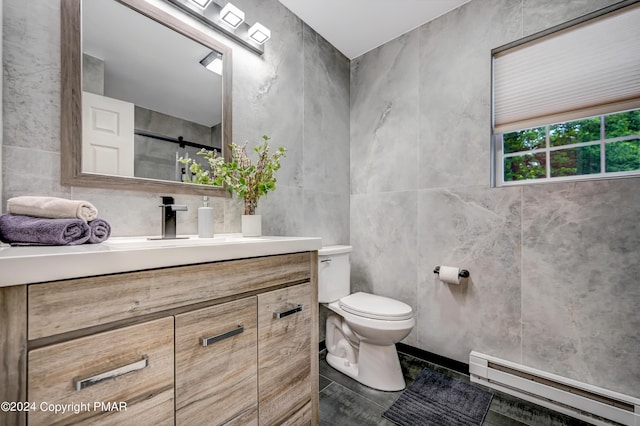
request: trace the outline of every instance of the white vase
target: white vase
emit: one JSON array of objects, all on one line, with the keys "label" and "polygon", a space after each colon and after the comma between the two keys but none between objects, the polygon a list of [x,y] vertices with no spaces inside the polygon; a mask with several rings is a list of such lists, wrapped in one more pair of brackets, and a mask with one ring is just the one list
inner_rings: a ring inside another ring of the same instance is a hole
[{"label": "white vase", "polygon": [[242,215],[242,232],[243,236],[248,237],[256,237],[261,236],[261,215]]}]

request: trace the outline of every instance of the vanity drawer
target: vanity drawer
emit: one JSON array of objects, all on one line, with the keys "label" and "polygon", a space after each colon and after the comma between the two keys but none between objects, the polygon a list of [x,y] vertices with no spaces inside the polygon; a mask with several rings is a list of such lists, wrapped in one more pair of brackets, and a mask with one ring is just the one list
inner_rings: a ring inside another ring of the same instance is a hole
[{"label": "vanity drawer", "polygon": [[298,253],[176,267],[61,281],[49,283],[30,285],[28,289],[28,339],[32,340],[117,321],[127,320],[143,315],[163,311],[285,284],[309,280],[311,273],[311,253]]},{"label": "vanity drawer", "polygon": [[176,425],[219,425],[240,420],[234,418],[241,413],[250,411],[257,403],[257,298],[254,296],[175,316],[176,372]]},{"label": "vanity drawer", "polygon": [[259,425],[273,425],[282,423],[311,400],[311,339],[312,285],[306,283],[258,295],[258,347],[259,401]]},{"label": "vanity drawer", "polygon": [[[173,316],[32,350],[28,354],[27,399],[38,404],[46,403],[46,410],[38,409],[28,413],[28,425],[81,424],[137,424],[174,425],[174,350],[174,323]],[[54,404],[67,409],[66,413],[56,413],[52,411]],[[96,402],[106,405],[95,406]]]}]

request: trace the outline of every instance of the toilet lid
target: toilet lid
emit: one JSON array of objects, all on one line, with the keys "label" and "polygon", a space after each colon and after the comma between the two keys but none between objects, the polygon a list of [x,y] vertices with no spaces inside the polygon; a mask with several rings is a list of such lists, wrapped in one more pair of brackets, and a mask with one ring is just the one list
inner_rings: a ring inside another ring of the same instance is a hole
[{"label": "toilet lid", "polygon": [[412,309],[409,305],[394,299],[361,292],[358,292],[341,298],[338,305],[345,311],[358,316],[375,319],[386,320],[406,320],[412,318]]}]

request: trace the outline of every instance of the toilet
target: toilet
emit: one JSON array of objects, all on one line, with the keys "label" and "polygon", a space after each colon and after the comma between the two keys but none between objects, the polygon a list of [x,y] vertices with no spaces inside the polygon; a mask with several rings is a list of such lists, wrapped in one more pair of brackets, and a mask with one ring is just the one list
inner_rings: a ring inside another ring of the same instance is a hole
[{"label": "toilet", "polygon": [[318,251],[318,300],[333,312],[327,319],[325,340],[327,349],[326,360],[330,366],[363,384],[372,388],[385,391],[397,391],[406,388],[395,344],[407,336],[415,324],[412,309],[409,305],[394,299],[361,292],[350,294],[350,260],[351,246],[327,246]]}]

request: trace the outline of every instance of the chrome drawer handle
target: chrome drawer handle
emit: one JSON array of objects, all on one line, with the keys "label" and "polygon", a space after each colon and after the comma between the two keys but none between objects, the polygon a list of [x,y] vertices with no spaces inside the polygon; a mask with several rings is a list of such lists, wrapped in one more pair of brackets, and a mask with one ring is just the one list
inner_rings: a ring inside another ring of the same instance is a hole
[{"label": "chrome drawer handle", "polygon": [[332,258],[326,258],[328,259],[324,259],[319,262],[321,263],[330,263],[332,260]]},{"label": "chrome drawer handle", "polygon": [[302,312],[304,307],[301,303],[293,308],[287,310],[276,312],[273,313],[273,318],[276,319],[280,319],[298,312]]},{"label": "chrome drawer handle", "polygon": [[145,368],[149,365],[149,360],[147,355],[143,355],[141,360],[136,362],[107,371],[88,378],[81,379],[76,377],[73,381],[75,390],[79,391],[83,389],[100,383],[105,381],[114,379],[125,374],[141,370]]},{"label": "chrome drawer handle", "polygon": [[227,332],[211,337],[200,337],[201,346],[206,347],[214,343],[239,334],[244,331],[243,325],[238,325],[237,328]]}]

